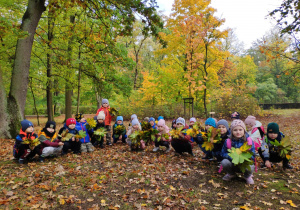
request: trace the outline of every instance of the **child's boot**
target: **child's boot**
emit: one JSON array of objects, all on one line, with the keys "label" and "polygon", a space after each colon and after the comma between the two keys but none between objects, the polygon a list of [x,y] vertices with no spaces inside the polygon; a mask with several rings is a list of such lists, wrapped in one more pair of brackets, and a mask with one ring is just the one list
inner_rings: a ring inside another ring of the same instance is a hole
[{"label": "child's boot", "polygon": [[21,164],[24,164],[25,162],[25,160],[21,158],[20,157],[18,161],[20,165]]},{"label": "child's boot", "polygon": [[285,159],[283,161],[283,169],[293,169],[293,167],[289,164],[289,160]]},{"label": "child's boot", "polygon": [[155,147],[153,150],[153,152],[157,152],[159,149],[159,147]]},{"label": "child's boot", "polygon": [[39,162],[42,163],[44,162],[44,157],[41,155],[39,158]]},{"label": "child's boot", "polygon": [[230,180],[236,177],[236,175],[235,174],[231,174],[227,173],[222,179],[225,181],[232,181]]},{"label": "child's boot", "polygon": [[252,177],[254,176],[252,175],[250,175],[250,176],[246,178],[245,176],[244,180],[245,179],[247,184],[254,184],[254,181]]}]

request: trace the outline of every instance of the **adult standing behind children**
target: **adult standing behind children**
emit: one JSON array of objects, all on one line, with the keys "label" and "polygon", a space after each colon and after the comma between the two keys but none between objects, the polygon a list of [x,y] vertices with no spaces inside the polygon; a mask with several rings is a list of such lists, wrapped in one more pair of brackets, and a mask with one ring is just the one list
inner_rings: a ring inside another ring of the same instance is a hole
[{"label": "adult standing behind children", "polygon": [[112,117],[113,117],[109,112],[109,110],[110,108],[108,99],[103,99],[102,101],[102,105],[97,111],[97,116],[101,110],[102,111],[103,111],[105,115],[105,127],[107,131],[106,138],[106,144],[108,145],[112,145],[111,140],[111,125]]}]

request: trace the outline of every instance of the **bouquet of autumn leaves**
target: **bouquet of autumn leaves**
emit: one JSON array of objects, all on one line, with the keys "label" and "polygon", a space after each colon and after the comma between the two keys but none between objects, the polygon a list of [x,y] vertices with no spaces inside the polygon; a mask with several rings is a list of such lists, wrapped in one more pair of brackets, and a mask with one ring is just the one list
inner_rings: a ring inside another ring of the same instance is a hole
[{"label": "bouquet of autumn leaves", "polygon": [[111,106],[108,110],[111,116],[117,116],[119,112],[116,108],[112,107]]},{"label": "bouquet of autumn leaves", "polygon": [[28,144],[30,148],[33,148],[39,145],[40,143],[39,139],[38,138],[32,139],[34,140],[27,138],[23,140],[22,143],[23,144]]},{"label": "bouquet of autumn leaves", "polygon": [[252,145],[248,145],[248,144],[247,140],[240,148],[236,148],[232,147],[231,149],[228,149],[229,154],[228,154],[232,159],[232,163],[236,166],[244,173],[247,168],[250,172],[251,170],[250,166],[253,165],[253,160],[250,158],[254,155],[253,154],[250,149],[251,149]]},{"label": "bouquet of autumn leaves", "polygon": [[61,133],[61,141],[68,141],[73,137],[75,137],[75,139],[79,139],[87,137],[86,136],[86,135],[85,131],[81,130],[80,130],[78,134],[75,135],[71,133],[70,134],[68,129],[67,129],[65,130]]},{"label": "bouquet of autumn leaves", "polygon": [[140,131],[135,131],[133,134],[129,135],[130,140],[131,138],[132,144],[140,145],[140,141],[143,140],[147,146],[150,142],[154,142],[156,137],[156,135],[160,132],[157,130],[152,128],[149,122],[142,122],[142,130]]},{"label": "bouquet of autumn leaves", "polygon": [[199,122],[198,122],[194,124],[192,128],[191,128],[186,131],[187,135],[192,136],[190,137],[196,138],[199,133],[200,135],[201,130],[203,130],[203,128]]},{"label": "bouquet of autumn leaves", "polygon": [[[96,138],[99,142],[106,134],[107,133],[106,128],[102,127],[98,129],[93,132],[93,134],[98,138]],[[87,121],[85,125],[88,130],[91,130],[95,128],[97,124],[96,120],[93,119],[93,118],[89,118],[85,121]]]},{"label": "bouquet of autumn leaves", "polygon": [[287,137],[283,138],[280,142],[276,141],[278,140],[272,141],[269,142],[276,147],[277,147],[279,155],[282,158],[287,158],[289,160],[291,157],[292,148],[291,143],[289,137]]},{"label": "bouquet of autumn leaves", "polygon": [[186,130],[185,132],[183,125],[182,127],[180,127],[176,129],[171,130],[170,133],[170,134],[173,140],[174,139],[178,140],[180,139],[180,135],[182,134],[186,134]]},{"label": "bouquet of autumn leaves", "polygon": [[214,143],[221,143],[222,139],[221,136],[220,129],[214,128],[215,127],[210,127],[207,132],[201,132],[204,143],[203,143],[202,147],[204,147],[206,151],[212,151],[214,147]]}]

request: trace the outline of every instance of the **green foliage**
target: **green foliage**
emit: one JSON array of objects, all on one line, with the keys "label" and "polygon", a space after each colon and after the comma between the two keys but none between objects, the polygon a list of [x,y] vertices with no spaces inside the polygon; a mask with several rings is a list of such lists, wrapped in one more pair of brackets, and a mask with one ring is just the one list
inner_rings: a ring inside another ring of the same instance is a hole
[{"label": "green foliage", "polygon": [[39,145],[40,143],[39,139],[38,138],[32,139],[34,140],[27,138],[21,142],[23,143],[21,144],[28,144],[29,146],[29,147],[33,148]]},{"label": "green foliage", "polygon": [[251,158],[253,155],[251,151],[250,152],[251,146],[252,145],[248,145],[248,142],[245,142],[240,148],[236,148],[232,147],[231,149],[228,149],[229,154],[228,154],[232,159],[232,163],[236,166],[238,166],[240,170],[244,173],[246,169],[251,170],[250,166],[254,163],[253,162],[251,159]]},{"label": "green foliage", "polygon": [[81,131],[80,129],[79,134],[78,134],[74,137],[77,139],[81,139],[86,137],[86,132],[82,130]]},{"label": "green foliage", "polygon": [[261,83],[258,84],[257,87],[255,94],[255,96],[260,102],[267,103],[278,102],[277,91],[277,86],[274,82],[273,78],[268,78],[265,82]]},{"label": "green foliage", "polygon": [[279,143],[277,140],[273,141],[270,141],[271,144],[275,146],[278,150],[278,152],[280,156],[280,157],[290,159],[292,150],[292,147],[289,137],[287,137],[283,138]]},{"label": "green foliage", "polygon": [[114,130],[115,134],[119,136],[123,134],[126,129],[125,127],[121,125],[117,125],[115,129]]},{"label": "green foliage", "polygon": [[99,137],[98,139],[100,140],[100,137],[103,137],[107,134],[107,132],[106,128],[102,127],[100,128],[95,131],[94,130],[94,135]]}]

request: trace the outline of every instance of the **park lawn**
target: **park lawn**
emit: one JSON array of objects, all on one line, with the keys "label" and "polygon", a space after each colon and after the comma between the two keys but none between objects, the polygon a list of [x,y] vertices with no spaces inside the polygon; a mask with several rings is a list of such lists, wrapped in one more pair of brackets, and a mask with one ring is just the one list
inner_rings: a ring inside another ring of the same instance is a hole
[{"label": "park lawn", "polygon": [[[197,145],[193,146],[196,157],[192,157],[187,154],[183,156],[175,156],[173,151],[168,154],[163,153],[164,147],[157,153],[152,153],[153,145],[142,152],[131,152],[127,146],[120,143],[104,149],[97,149],[94,153],[78,155],[69,154],[55,159],[48,159],[43,163],[33,162],[26,165],[19,165],[12,158],[12,148],[14,141],[1,139],[0,160],[0,209],[29,209],[33,208],[40,209],[134,209],[242,209],[300,209],[300,169],[299,138],[300,132],[299,109],[289,113],[272,110],[269,114],[258,118],[266,127],[268,122],[278,122],[282,130],[286,135],[291,137],[295,150],[293,154],[291,163],[295,169],[283,171],[280,164],[276,164],[272,170],[260,169],[254,175],[255,185],[251,186],[247,185],[241,177],[229,182],[223,182],[224,173],[219,174],[217,161],[202,161],[203,154]],[[59,118],[55,121],[62,122],[64,118]]]}]

